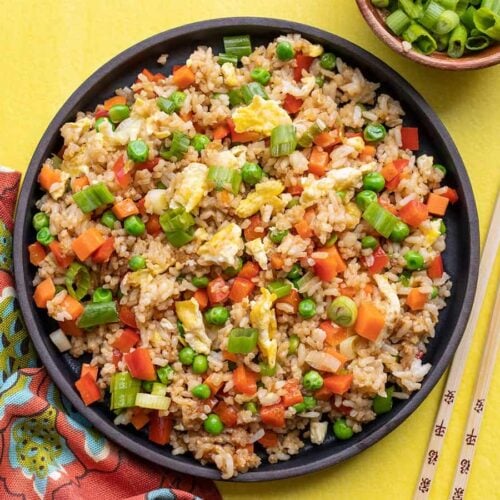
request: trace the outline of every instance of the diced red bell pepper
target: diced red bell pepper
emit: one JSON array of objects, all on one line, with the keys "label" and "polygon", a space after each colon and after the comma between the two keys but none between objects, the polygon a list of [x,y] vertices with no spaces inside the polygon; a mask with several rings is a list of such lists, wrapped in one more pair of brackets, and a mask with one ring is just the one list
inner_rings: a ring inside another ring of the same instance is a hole
[{"label": "diced red bell pepper", "polygon": [[235,303],[240,302],[246,297],[250,295],[253,291],[256,285],[251,281],[247,279],[239,276],[235,278],[231,287],[229,297],[231,301]]},{"label": "diced red bell pepper", "polygon": [[156,373],[149,353],[146,348],[137,348],[132,352],[124,355],[124,359],[132,376],[137,379],[149,381],[156,381]]},{"label": "diced red bell pepper", "polygon": [[50,250],[54,256],[55,259],[58,265],[63,268],[66,268],[73,262],[74,258],[72,255],[67,255],[63,253],[61,245],[58,240],[54,240],[48,245]]},{"label": "diced red bell pepper", "polygon": [[263,424],[268,425],[272,427],[285,427],[285,408],[283,404],[279,403],[273,405],[261,407],[260,413],[261,419]]},{"label": "diced red bell pepper", "polygon": [[455,204],[459,199],[458,193],[455,189],[448,187],[446,187],[446,190],[439,195],[445,197],[450,200],[450,203]]},{"label": "diced red bell pepper", "polygon": [[170,440],[170,437],[173,426],[173,420],[169,417],[165,416],[161,417],[158,411],[155,411],[149,414],[150,419],[149,424],[148,435],[148,439],[153,442],[162,446],[168,444]]},{"label": "diced red bell pepper", "polygon": [[300,53],[295,56],[296,65],[294,68],[294,80],[298,82],[302,79],[302,70],[309,70],[310,67],[315,58]]},{"label": "diced red bell pepper", "polygon": [[134,330],[128,328],[123,330],[121,334],[115,339],[111,345],[118,350],[123,353],[128,353],[132,347],[133,347],[140,341],[140,336],[138,332]]},{"label": "diced red bell pepper", "polygon": [[93,403],[101,399],[101,393],[99,388],[91,373],[88,372],[75,382],[75,386],[80,394],[81,397],[85,405],[88,406]]},{"label": "diced red bell pepper", "polygon": [[237,425],[237,411],[235,407],[227,404],[223,401],[220,401],[215,407],[213,411],[218,415],[225,426],[229,427],[233,427]]},{"label": "diced red bell pepper", "polygon": [[137,329],[137,324],[136,320],[135,315],[130,307],[126,306],[120,306],[119,311],[119,318],[122,323],[134,329]]},{"label": "diced red bell pepper", "polygon": [[334,394],[341,395],[348,391],[352,383],[353,378],[353,374],[332,374],[324,377],[324,386]]},{"label": "diced red bell pepper", "polygon": [[96,263],[103,263],[108,262],[112,255],[114,251],[114,237],[109,237],[92,255],[92,260]]},{"label": "diced red bell pepper", "polygon": [[441,254],[436,257],[435,258],[427,268],[427,272],[428,276],[432,279],[437,279],[441,278],[444,272],[444,269],[443,262]]},{"label": "diced red bell pepper", "polygon": [[399,209],[399,215],[402,220],[409,225],[413,227],[417,227],[424,221],[428,218],[428,211],[427,206],[423,203],[417,200],[412,200]]},{"label": "diced red bell pepper", "polygon": [[324,281],[331,281],[339,272],[343,272],[347,269],[346,265],[335,246],[327,247],[316,250],[316,252],[328,254],[325,258],[315,258],[314,273]]},{"label": "diced red bell pepper", "polygon": [[105,117],[109,116],[109,114],[108,110],[102,107],[100,108],[98,108],[94,113],[94,117],[97,119],[101,117]]},{"label": "diced red bell pepper", "polygon": [[303,103],[303,100],[296,97],[290,94],[286,94],[283,105],[284,109],[290,114],[294,114],[298,112],[301,108]]},{"label": "diced red bell pepper", "polygon": [[264,448],[273,448],[278,446],[279,442],[277,434],[275,432],[268,430],[266,430],[264,434],[258,441]]},{"label": "diced red bell pepper", "polygon": [[123,354],[117,349],[113,349],[112,356],[112,363],[113,363],[115,367],[117,367],[119,362],[122,360]]},{"label": "diced red bell pepper", "polygon": [[209,300],[211,304],[223,303],[228,299],[230,291],[230,287],[222,277],[218,276],[218,277],[208,283],[207,292]]},{"label": "diced red bell pepper", "polygon": [[128,187],[132,181],[132,177],[131,174],[125,171],[125,158],[122,154],[116,161],[113,167],[113,173],[114,171],[116,181],[120,187],[124,189]]},{"label": "diced red bell pepper", "polygon": [[250,219],[250,223],[243,231],[246,241],[251,241],[258,238],[263,238],[266,234],[266,230],[263,223],[260,215],[255,213]]},{"label": "diced red bell pepper", "polygon": [[389,259],[382,247],[379,245],[372,253],[373,262],[368,268],[370,274],[377,274],[383,271],[385,267],[389,265]]},{"label": "diced red bell pepper", "polygon": [[239,365],[233,372],[233,378],[234,388],[237,393],[252,395],[257,392],[257,374],[254,372],[248,369],[243,365]]},{"label": "diced red bell pepper", "polygon": [[288,380],[283,388],[286,392],[282,397],[281,401],[285,407],[287,407],[303,402],[303,396],[300,389],[299,382],[293,378],[292,380]]},{"label": "diced red bell pepper", "polygon": [[244,278],[249,280],[259,275],[260,270],[260,266],[256,263],[252,261],[247,261],[243,266],[239,273],[238,272],[238,277]]},{"label": "diced red bell pepper", "polygon": [[161,158],[157,157],[152,159],[144,162],[138,163],[135,164],[135,168],[138,170],[144,170],[153,171],[155,167],[159,162]]},{"label": "diced red bell pepper", "polygon": [[401,131],[401,135],[402,145],[403,149],[408,149],[414,151],[419,151],[419,133],[418,128],[414,127],[402,127]]},{"label": "diced red bell pepper", "polygon": [[155,214],[151,214],[153,215],[149,215],[148,220],[146,223],[146,227],[147,233],[153,236],[156,236],[162,233],[162,228],[159,221],[159,216]]}]

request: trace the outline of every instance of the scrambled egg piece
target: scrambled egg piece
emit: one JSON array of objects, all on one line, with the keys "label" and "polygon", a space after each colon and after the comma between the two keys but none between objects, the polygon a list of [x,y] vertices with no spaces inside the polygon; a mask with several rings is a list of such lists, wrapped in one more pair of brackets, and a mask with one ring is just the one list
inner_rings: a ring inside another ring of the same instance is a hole
[{"label": "scrambled egg piece", "polygon": [[277,297],[266,288],[261,288],[261,295],[253,302],[250,314],[250,321],[253,327],[259,330],[258,346],[261,352],[267,360],[270,367],[274,367],[276,362],[277,346],[277,340],[274,338],[277,331],[277,325],[275,313],[273,307],[273,303]]},{"label": "scrambled egg piece", "polygon": [[66,190],[66,184],[71,175],[64,171],[61,171],[61,181],[52,184],[49,189],[49,193],[54,200],[61,198],[64,194]]},{"label": "scrambled egg piece", "polygon": [[300,87],[294,83],[287,81],[283,82],[283,87],[282,92],[293,96],[299,98],[306,98],[313,90],[315,86],[316,81],[314,76],[306,76],[301,79],[302,86]]},{"label": "scrambled egg piece", "polygon": [[227,62],[221,65],[221,70],[223,75],[224,83],[229,87],[236,87],[240,85],[240,82],[236,71],[236,67],[231,63]]},{"label": "scrambled egg piece", "polygon": [[428,220],[423,222],[419,227],[422,233],[425,237],[425,240],[428,246],[432,246],[436,241],[439,237],[441,235],[440,230],[441,219],[437,219],[432,221]]},{"label": "scrambled egg piece", "polygon": [[321,45],[317,44],[307,44],[303,46],[302,51],[303,54],[312,57],[318,57],[322,55],[324,51],[323,47]]},{"label": "scrambled egg piece", "polygon": [[147,213],[150,213],[160,215],[168,208],[168,201],[167,190],[163,189],[151,189],[145,196],[145,208]]},{"label": "scrambled egg piece", "polygon": [[210,143],[203,151],[202,155],[204,163],[210,166],[219,166],[234,169],[239,169],[246,163],[246,154],[247,148],[242,145],[236,146],[228,150],[220,151],[216,143]]},{"label": "scrambled egg piece", "polygon": [[300,199],[301,204],[308,206],[315,204],[321,198],[325,196],[332,190],[343,190],[361,186],[363,174],[375,170],[376,163],[372,162],[364,165],[359,168],[347,167],[330,170],[327,175],[319,179],[304,179],[303,184],[304,189]]},{"label": "scrambled egg piece", "polygon": [[198,249],[199,261],[200,265],[207,265],[214,264],[229,267],[233,267],[237,265],[237,255],[243,251],[244,245],[241,235],[242,231],[238,224],[230,223],[217,232],[205,243]]},{"label": "scrambled egg piece", "polygon": [[386,319],[387,323],[392,324],[399,316],[401,308],[399,298],[397,294],[385,276],[378,274],[374,274],[373,277],[376,282],[379,289],[382,295],[386,298],[388,306],[386,310]]},{"label": "scrambled egg piece", "polygon": [[274,100],[265,100],[256,94],[253,98],[251,103],[247,106],[236,108],[233,114],[232,118],[234,122],[236,132],[256,132],[270,137],[272,129],[281,124],[291,124],[292,121],[288,113]]},{"label": "scrambled egg piece", "polygon": [[72,143],[77,143],[83,134],[89,131],[92,125],[92,120],[87,117],[83,117],[75,122],[71,122],[64,124],[61,128],[61,134],[64,140],[65,145]]},{"label": "scrambled egg piece", "polygon": [[246,253],[250,254],[264,271],[268,269],[268,260],[266,250],[266,246],[263,239],[257,238],[250,241],[245,244],[246,249]]},{"label": "scrambled egg piece", "polygon": [[119,145],[125,145],[132,141],[137,139],[143,122],[141,119],[135,118],[127,118],[120,123],[115,130],[110,132],[111,125],[102,127],[99,128],[100,132],[106,137],[110,139],[112,144]]},{"label": "scrambled egg piece", "polygon": [[346,145],[353,147],[357,152],[359,152],[365,147],[365,143],[362,137],[344,137],[343,140],[343,144]]},{"label": "scrambled egg piece", "polygon": [[278,196],[283,192],[284,188],[283,184],[277,180],[269,180],[256,185],[255,190],[249,194],[246,198],[239,203],[235,211],[237,216],[243,218],[249,217],[259,211],[261,207],[267,204],[271,204],[276,210],[281,210],[285,204]]},{"label": "scrambled egg piece", "polygon": [[209,190],[207,181],[208,171],[208,167],[203,164],[194,162],[190,164],[177,174],[173,182],[174,190],[174,194],[170,203],[170,207],[174,208],[181,204],[189,213],[196,208]]},{"label": "scrambled egg piece", "polygon": [[205,328],[201,311],[200,311],[198,302],[193,297],[189,300],[185,301],[179,301],[175,302],[175,307],[177,316],[184,326],[185,332],[185,339],[189,346],[194,349],[197,353],[208,354],[210,353],[211,341],[205,332]]}]

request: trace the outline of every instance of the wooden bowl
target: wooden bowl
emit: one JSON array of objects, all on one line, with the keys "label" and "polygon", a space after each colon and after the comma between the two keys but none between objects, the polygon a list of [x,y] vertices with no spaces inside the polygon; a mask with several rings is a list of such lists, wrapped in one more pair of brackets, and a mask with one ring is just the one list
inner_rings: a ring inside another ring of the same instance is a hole
[{"label": "wooden bowl", "polygon": [[430,55],[425,55],[413,49],[409,51],[404,50],[401,39],[389,31],[380,12],[371,2],[371,0],[356,0],[359,9],[362,15],[376,35],[385,43],[396,52],[412,60],[427,66],[446,70],[457,71],[484,68],[500,63],[500,43],[496,43],[484,50],[471,55],[467,55],[457,59],[451,58],[445,54],[437,51]]}]

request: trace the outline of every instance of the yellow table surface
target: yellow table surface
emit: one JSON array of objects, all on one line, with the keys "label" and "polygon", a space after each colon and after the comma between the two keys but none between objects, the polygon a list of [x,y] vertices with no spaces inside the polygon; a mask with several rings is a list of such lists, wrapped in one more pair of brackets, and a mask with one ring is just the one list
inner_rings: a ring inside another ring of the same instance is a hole
[{"label": "yellow table surface", "polygon": [[[454,74],[426,68],[396,55],[376,38],[362,19],[353,0],[317,0],[313,1],[267,0],[170,1],[68,0],[0,0],[0,48],[2,56],[2,69],[0,76],[0,163],[24,171],[44,130],[60,106],[85,78],[113,56],[135,43],[156,33],[190,22],[232,15],[268,16],[306,23],[340,35],[370,51],[387,62],[417,88],[440,116],[455,141],[467,167],[472,182],[480,217],[481,239],[483,243],[500,183],[500,67]],[[371,448],[342,464],[309,476],[281,481],[257,484],[218,483],[225,499],[258,498],[262,500],[281,498],[322,499],[407,499],[412,495],[443,385],[442,381],[413,415],[387,437]],[[490,284],[459,396],[432,493],[432,499],[446,498],[451,484],[471,394],[494,297],[493,279]],[[492,384],[468,490],[468,499],[500,497],[500,428],[497,418],[500,407],[500,367],[498,367]],[[496,277],[500,267],[497,262]]]}]

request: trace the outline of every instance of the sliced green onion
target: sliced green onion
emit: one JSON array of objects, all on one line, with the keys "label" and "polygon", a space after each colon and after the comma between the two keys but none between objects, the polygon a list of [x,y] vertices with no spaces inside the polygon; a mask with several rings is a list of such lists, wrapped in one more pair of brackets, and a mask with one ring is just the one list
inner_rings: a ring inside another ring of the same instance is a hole
[{"label": "sliced green onion", "polygon": [[334,234],[331,235],[325,243],[325,247],[329,248],[330,247],[331,247],[336,243],[338,239],[338,235],[334,233]]},{"label": "sliced green onion", "polygon": [[175,373],[172,367],[168,365],[166,365],[166,366],[158,368],[157,373],[158,378],[163,385],[169,385],[171,382]]},{"label": "sliced green onion", "polygon": [[104,183],[102,182],[87,187],[73,194],[73,199],[78,206],[84,213],[88,213],[104,205],[112,203],[115,198]]},{"label": "sliced green onion", "polygon": [[132,377],[129,372],[119,372],[112,375],[110,386],[111,398],[111,408],[112,410],[132,407],[135,406],[136,397],[141,387],[141,381]]},{"label": "sliced green onion", "polygon": [[286,156],[292,153],[296,149],[297,141],[295,130],[294,126],[289,124],[282,124],[272,129],[270,142],[271,156],[275,157]]},{"label": "sliced green onion", "polygon": [[233,328],[230,332],[228,340],[227,349],[230,352],[234,354],[247,354],[253,351],[257,345],[258,335],[258,330],[254,328]]},{"label": "sliced green onion", "polygon": [[471,51],[479,51],[484,49],[488,47],[491,43],[490,38],[485,35],[481,34],[479,35],[471,36],[467,39],[466,44],[466,48]]},{"label": "sliced green onion", "polygon": [[452,32],[455,28],[460,23],[460,19],[457,13],[451,10],[445,10],[439,17],[436,23],[433,28],[434,32],[439,35],[443,35]]},{"label": "sliced green onion", "polygon": [[243,103],[243,101],[244,103],[240,87],[239,89],[233,89],[228,92],[229,102],[232,107],[237,106]]},{"label": "sliced green onion", "polygon": [[455,11],[457,7],[458,1],[459,0],[438,0],[438,1],[446,10],[450,10]]},{"label": "sliced green onion", "polygon": [[271,79],[271,75],[269,71],[264,68],[256,67],[251,71],[250,75],[252,79],[253,80],[261,84],[262,85],[267,85]]},{"label": "sliced green onion", "polygon": [[210,142],[210,140],[206,135],[198,133],[191,139],[191,144],[196,151],[200,152],[205,149],[205,148]]},{"label": "sliced green onion", "polygon": [[431,0],[427,5],[423,15],[419,22],[426,28],[430,30],[433,29],[442,13],[446,10],[444,7],[434,0]]},{"label": "sliced green onion", "polygon": [[62,159],[58,156],[54,154],[53,154],[51,158],[52,160],[52,164],[53,168],[57,169],[61,169],[60,168],[62,164]]},{"label": "sliced green onion", "polygon": [[42,227],[37,233],[36,238],[38,242],[45,246],[48,246],[54,239],[53,235],[51,233],[49,228],[47,227]]},{"label": "sliced green onion", "polygon": [[168,210],[160,216],[159,221],[162,228],[164,232],[170,232],[179,230],[183,230],[187,229],[195,224],[195,221],[192,215],[185,210],[184,207],[179,207]]},{"label": "sliced green onion", "polygon": [[297,141],[298,145],[304,148],[310,147],[317,136],[321,133],[327,129],[326,125],[320,120],[318,120],[308,128],[301,136]]},{"label": "sliced green onion", "polygon": [[[73,262],[68,269],[65,276],[65,283],[67,290],[70,295],[80,301],[88,292],[90,285],[90,273],[86,266],[79,263]],[[74,286],[76,283],[76,289]]]},{"label": "sliced green onion", "polygon": [[415,20],[419,19],[422,15],[423,10],[421,5],[413,3],[413,0],[399,0],[399,5],[402,9],[410,18]]},{"label": "sliced green onion", "polygon": [[430,54],[437,49],[437,43],[433,36],[423,27],[416,23],[411,23],[409,27],[406,29],[402,35],[403,39],[411,43],[417,49],[426,55]]},{"label": "sliced green onion", "polygon": [[278,280],[270,283],[267,287],[271,293],[275,294],[278,299],[285,297],[289,295],[292,289],[292,285],[288,282],[282,280]]},{"label": "sliced green onion", "polygon": [[454,58],[458,58],[462,56],[464,52],[467,39],[467,31],[465,27],[460,23],[451,33],[447,52],[450,57]]},{"label": "sliced green onion", "polygon": [[386,238],[389,238],[395,227],[399,219],[376,202],[372,202],[367,207],[362,214],[362,218],[367,222],[380,234]]},{"label": "sliced green onion", "polygon": [[161,396],[165,396],[167,392],[167,385],[157,382],[153,382],[151,392],[150,390],[151,395]]},{"label": "sliced green onion", "polygon": [[411,23],[411,20],[406,14],[403,10],[398,9],[391,13],[385,20],[385,22],[389,28],[392,32],[399,36],[408,28]]},{"label": "sliced green onion", "polygon": [[164,411],[169,409],[171,399],[165,396],[155,395],[144,393],[139,393],[136,395],[135,406],[148,409]]},{"label": "sliced green onion", "polygon": [[259,83],[255,81],[256,82],[251,82],[241,87],[240,92],[241,90],[241,95],[243,100],[248,106],[252,101],[254,96],[259,96],[266,100],[269,98],[263,86]]},{"label": "sliced green onion", "polygon": [[252,47],[250,37],[249,35],[241,35],[237,36],[232,36],[224,37],[223,40],[225,53],[231,55],[235,56],[239,59],[244,56],[249,56],[252,52]]},{"label": "sliced green onion", "polygon": [[238,62],[238,57],[235,55],[233,55],[225,53],[219,53],[218,58],[217,56],[217,61],[219,65],[224,65],[222,64],[228,63],[232,64],[236,66]]},{"label": "sliced green onion", "polygon": [[493,10],[484,7],[484,1],[483,6],[475,12],[473,18],[475,27],[481,32],[487,35],[491,38],[497,41],[500,41],[500,12],[494,12]]},{"label": "sliced green onion", "polygon": [[157,100],[157,105],[160,110],[168,114],[170,114],[174,113],[175,109],[175,104],[171,99],[163,97],[159,97]]},{"label": "sliced green onion", "polygon": [[295,282],[297,290],[302,293],[303,288],[316,276],[313,273],[309,271],[305,274]]},{"label": "sliced green onion", "polygon": [[481,5],[482,8],[486,8],[491,10],[493,12],[498,15],[500,15],[500,0],[482,0]]},{"label": "sliced green onion", "polygon": [[460,17],[460,21],[469,31],[475,28],[474,21],[474,14],[476,10],[474,7],[471,6],[470,5]]},{"label": "sliced green onion", "polygon": [[118,322],[119,318],[118,315],[116,302],[112,301],[113,302],[99,303],[87,303],[84,308],[84,310],[78,321],[78,326],[82,328],[89,328],[100,325]]},{"label": "sliced green onion", "polygon": [[173,245],[174,247],[179,248],[185,245],[194,239],[194,235],[195,229],[196,228],[192,227],[186,230],[182,230],[167,232],[165,234],[169,243]]},{"label": "sliced green onion", "polygon": [[216,190],[226,189],[236,195],[239,192],[242,180],[241,170],[232,168],[219,166],[210,166],[208,172],[208,180]]},{"label": "sliced green onion", "polygon": [[435,39],[436,39],[437,46],[437,50],[442,52],[446,52],[448,48],[450,36],[452,34],[448,33],[444,35],[436,35]]},{"label": "sliced green onion", "polygon": [[375,7],[380,8],[385,8],[389,7],[389,0],[371,0],[371,2]]},{"label": "sliced green onion", "polygon": [[92,296],[92,302],[96,303],[100,303],[111,302],[113,299],[112,293],[110,289],[106,289],[101,287],[102,288],[97,288],[94,292]]},{"label": "sliced green onion", "polygon": [[177,161],[182,159],[185,154],[188,150],[190,144],[190,140],[188,136],[183,133],[178,131],[174,131],[172,137],[170,148],[168,150],[164,149],[160,150],[160,154],[165,160],[170,160],[174,157]]}]

